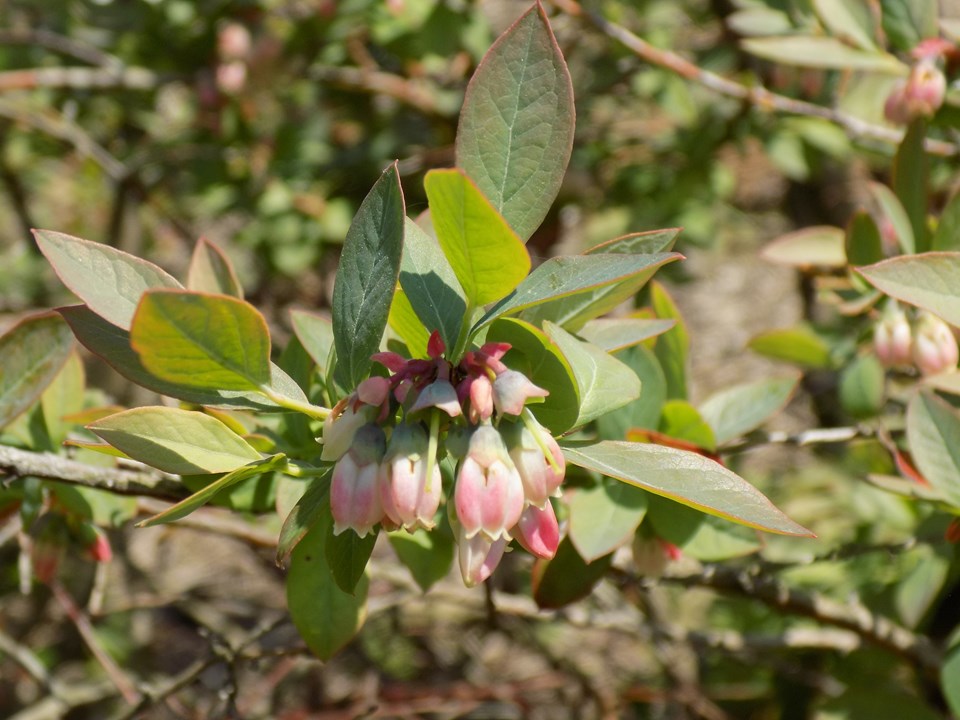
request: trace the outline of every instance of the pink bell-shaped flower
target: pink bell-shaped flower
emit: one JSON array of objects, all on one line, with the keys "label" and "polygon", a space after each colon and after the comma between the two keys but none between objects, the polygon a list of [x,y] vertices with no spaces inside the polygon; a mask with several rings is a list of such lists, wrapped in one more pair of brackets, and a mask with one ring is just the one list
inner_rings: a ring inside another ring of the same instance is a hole
[{"label": "pink bell-shaped flower", "polygon": [[493,382],[493,399],[494,405],[499,413],[519,416],[528,400],[543,398],[549,395],[548,391],[535,385],[522,373],[512,370],[507,370],[500,373]]},{"label": "pink bell-shaped flower", "polygon": [[[435,526],[434,517],[441,501],[442,481],[439,466],[436,462],[428,463],[428,436],[419,425],[401,424],[394,430],[381,468],[380,483],[380,496],[384,512],[392,523],[411,531],[419,527],[429,530]],[[429,478],[426,471],[429,463],[432,469]]]},{"label": "pink bell-shaped flower", "polygon": [[[507,445],[509,454],[515,465],[522,481],[526,502],[543,509],[549,503],[548,498],[558,495],[560,485],[565,475],[565,460],[558,445],[552,436],[535,421],[531,419],[532,430],[525,422],[511,423],[501,423],[501,430]],[[547,458],[544,451],[544,446],[549,450],[551,457]]]},{"label": "pink bell-shaped flower", "polygon": [[380,465],[386,445],[383,430],[378,426],[367,423],[356,432],[352,446],[340,459],[334,468],[330,491],[331,510],[334,522],[334,534],[338,535],[347,529],[352,529],[363,538],[384,516],[380,495]]},{"label": "pink bell-shaped flower", "polygon": [[930,313],[924,311],[919,318],[913,340],[912,353],[914,362],[923,375],[932,375],[942,372],[956,369],[960,353],[956,339],[950,327],[941,319]]},{"label": "pink bell-shaped flower", "polygon": [[323,444],[321,459],[328,462],[337,460],[344,455],[350,447],[359,428],[372,420],[376,409],[369,405],[362,404],[355,411],[353,402],[348,402],[340,414],[330,413],[324,421],[322,438]]},{"label": "pink bell-shaped flower", "polygon": [[501,537],[495,540],[490,540],[481,533],[468,538],[462,526],[460,526],[457,539],[459,565],[464,583],[467,587],[472,587],[485,581],[492,573],[500,562],[507,545],[507,537]]},{"label": "pink bell-shaped flower", "polygon": [[448,380],[442,379],[437,379],[422,390],[410,410],[411,413],[430,407],[435,407],[443,411],[452,418],[461,415],[462,411],[456,390]]},{"label": "pink bell-shaped flower", "polygon": [[553,558],[556,553],[560,540],[560,534],[559,527],[555,512],[551,503],[547,502],[542,509],[533,505],[528,505],[523,512],[519,521],[512,532],[515,538],[523,548],[538,558],[547,559]]},{"label": "pink bell-shaped flower", "polygon": [[494,540],[507,536],[508,530],[518,522],[524,506],[524,491],[520,476],[498,432],[491,425],[484,425],[477,428],[471,436],[467,453],[460,465],[454,496],[456,513],[466,538],[472,538],[482,531],[487,538]]}]

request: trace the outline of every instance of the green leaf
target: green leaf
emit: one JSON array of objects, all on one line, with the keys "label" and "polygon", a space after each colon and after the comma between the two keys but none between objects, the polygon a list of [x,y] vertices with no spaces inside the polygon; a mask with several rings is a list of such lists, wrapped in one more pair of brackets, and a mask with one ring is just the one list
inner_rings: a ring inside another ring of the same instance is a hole
[{"label": "green leaf", "polygon": [[937,0],[882,0],[882,24],[884,32],[888,35],[892,45],[897,49],[906,52],[915,47],[922,39],[938,36],[938,19],[939,13]]},{"label": "green leaf", "polygon": [[785,377],[768,379],[737,385],[712,395],[699,408],[701,414],[713,429],[718,443],[722,444],[755,429],[764,423],[787,403],[798,385],[798,377]]},{"label": "green leaf", "polygon": [[16,324],[0,337],[0,428],[6,425],[32,405],[62,369],[73,348],[73,339],[69,327],[53,312],[28,317]]},{"label": "green leaf", "polygon": [[894,604],[901,619],[907,627],[916,628],[927,613],[939,595],[948,577],[951,551],[942,547],[936,548],[926,545],[921,545],[903,558],[912,565],[902,578],[895,591]]},{"label": "green leaf", "polygon": [[716,449],[717,441],[713,431],[694,406],[685,400],[669,400],[662,406],[659,430],[666,436],[686,441],[711,452]]},{"label": "green leaf", "polygon": [[707,515],[684,505],[655,496],[650,496],[648,512],[644,527],[649,523],[657,536],[681,548],[683,553],[703,562],[717,562],[748,555],[760,549],[761,544],[755,530],[712,515]]},{"label": "green leaf", "polygon": [[73,486],[62,483],[50,483],[48,487],[51,494],[56,498],[56,502],[73,514],[88,519],[93,523],[101,527],[119,528],[132,519],[137,516],[137,497],[119,495],[105,490],[78,486]]},{"label": "green leaf", "polygon": [[675,320],[675,327],[658,337],[654,350],[666,378],[667,399],[687,399],[687,371],[690,340],[688,331],[679,310],[663,285],[655,281],[650,290],[652,307],[658,318]]},{"label": "green leaf", "polygon": [[326,538],[325,549],[327,563],[338,586],[341,590],[352,595],[355,591],[359,582],[364,576],[365,571],[379,534],[371,533],[361,538],[353,530],[347,530],[338,535],[334,535],[331,528],[331,534]]},{"label": "green leaf", "polygon": [[369,583],[366,577],[362,578],[352,594],[343,592],[338,586],[326,559],[325,545],[330,532],[331,519],[327,513],[303,538],[293,551],[287,579],[287,604],[293,622],[310,649],[322,660],[328,660],[351,640],[363,624]]},{"label": "green leaf", "polygon": [[389,533],[389,541],[401,563],[408,569],[418,586],[425,592],[449,573],[457,549],[450,534],[437,529],[430,531],[419,529],[411,533],[402,530]]},{"label": "green leaf", "polygon": [[438,331],[446,346],[451,349],[456,345],[466,310],[466,299],[455,274],[438,242],[408,218],[406,222],[405,249],[402,259],[399,280],[413,310],[425,329],[427,336],[434,330]]},{"label": "green leaf", "polygon": [[873,50],[877,48],[872,36],[874,17],[871,10],[863,0],[814,0],[814,7],[819,17],[831,34],[841,40],[851,42],[865,50]]},{"label": "green leaf", "polygon": [[130,333],[130,342],[147,371],[164,380],[185,386],[231,390],[254,390],[271,384],[270,338],[265,319],[252,305],[236,298],[177,290],[154,290],[145,293],[134,317]]},{"label": "green leaf", "polygon": [[906,415],[908,445],[916,467],[933,488],[954,506],[960,507],[960,419],[950,405],[930,393],[920,392],[909,402]]},{"label": "green leaf", "polygon": [[576,550],[570,538],[566,537],[561,542],[554,557],[550,561],[536,560],[531,578],[534,599],[539,607],[545,609],[553,609],[562,607],[588,596],[596,584],[604,577],[612,563],[612,554],[599,558],[591,563],[586,563]]},{"label": "green leaf", "polygon": [[810,328],[803,324],[792,328],[767,331],[754,336],[748,343],[748,348],[764,356],[789,362],[804,368],[819,369],[830,369],[833,365],[830,346]]},{"label": "green leaf", "polygon": [[[54,379],[43,392],[40,400],[48,436],[54,448],[59,448],[66,438],[67,434],[74,424],[64,418],[84,410],[85,373],[83,363],[77,352],[70,352],[65,363]],[[0,367],[2,367],[2,359],[0,359]]]},{"label": "green leaf", "polygon": [[567,462],[622,481],[697,509],[745,525],[777,534],[812,537],[812,533],[791,520],[750,484],[723,466],[701,455],[658,445],[604,440],[590,444],[564,444],[563,451]]},{"label": "green leaf", "polygon": [[630,540],[647,512],[647,493],[623,482],[599,482],[594,488],[581,488],[568,494],[569,516],[569,538],[581,557],[588,563],[612,552]]},{"label": "green leaf", "polygon": [[829,226],[813,226],[780,236],[765,246],[761,252],[761,256],[768,261],[801,269],[808,269],[816,267],[833,268],[843,268],[847,263],[845,248],[845,233],[841,228]]},{"label": "green leaf", "polygon": [[662,408],[666,400],[666,380],[658,360],[651,349],[641,346],[637,346],[617,354],[617,358],[633,370],[640,379],[642,391],[640,397],[624,406],[597,418],[597,426],[600,436],[609,439],[624,439],[628,431],[635,428],[654,430],[658,429]]},{"label": "green leaf", "polygon": [[734,32],[741,36],[757,36],[780,35],[788,33],[793,30],[793,25],[787,13],[763,6],[749,6],[743,9],[734,12],[727,16],[726,25]]},{"label": "green leaf", "polygon": [[231,261],[218,247],[208,240],[202,238],[196,243],[188,270],[187,283],[187,288],[193,291],[227,295],[242,299],[244,295],[243,290]]},{"label": "green leaf", "polygon": [[390,328],[399,335],[405,344],[412,358],[426,358],[430,334],[416,314],[406,294],[402,288],[397,288],[390,310],[388,321]]},{"label": "green leaf", "polygon": [[183,288],[179,282],[160,268],[144,260],[106,245],[92,242],[54,231],[34,230],[38,246],[65,285],[88,305],[91,310],[109,322],[123,329],[129,328],[142,294],[150,288]]},{"label": "green leaf", "polygon": [[932,242],[931,249],[937,251],[953,251],[960,250],[960,193],[956,193],[950,200],[940,216]]},{"label": "green leaf", "polygon": [[927,125],[923,118],[911,122],[895,156],[892,172],[893,188],[908,217],[914,238],[914,253],[922,253],[930,249],[930,236],[927,224],[929,163],[924,145]]},{"label": "green leaf", "polygon": [[366,377],[371,365],[370,355],[378,351],[388,318],[390,306],[398,280],[404,239],[405,205],[397,167],[395,163],[387,168],[361,204],[344,241],[333,293],[333,327],[337,357],[335,376],[344,389],[352,390]]},{"label": "green leaf", "polygon": [[536,403],[528,406],[538,421],[556,435],[570,429],[577,421],[580,404],[580,391],[569,362],[556,344],[544,333],[528,323],[512,318],[502,318],[491,325],[486,337],[487,341],[506,342],[513,347],[503,359],[510,367],[524,373],[532,382],[550,393],[542,403]]},{"label": "green leaf", "polygon": [[424,181],[432,219],[439,243],[464,293],[468,306],[478,307],[500,299],[512,291],[527,275],[530,269],[530,258],[521,240],[489,201],[461,170],[430,170]]},{"label": "green leaf", "polygon": [[331,354],[334,348],[334,339],[332,322],[328,316],[297,309],[292,309],[290,313],[291,322],[294,332],[304,348],[314,362],[320,375],[325,377],[329,373],[331,364]]},{"label": "green leaf", "polygon": [[307,480],[308,487],[284,521],[279,537],[276,558],[277,565],[282,566],[286,565],[293,550],[309,531],[319,523],[325,513],[329,516],[329,502],[330,474],[333,468],[332,463],[323,475]]},{"label": "green leaf", "polygon": [[954,646],[947,655],[940,670],[940,679],[944,695],[951,711],[955,715],[960,714],[960,646]]},{"label": "green leaf", "polygon": [[741,41],[742,47],[748,52],[761,58],[788,65],[833,70],[860,70],[897,75],[907,75],[907,67],[894,56],[884,52],[855,49],[836,38],[821,36],[805,36],[795,35],[746,39]]},{"label": "green leaf", "polygon": [[522,239],[529,238],[545,217],[557,194],[572,150],[575,116],[571,78],[542,7],[538,2],[497,40],[484,57],[468,85],[457,132],[456,161]]},{"label": "green leaf", "polygon": [[950,252],[930,252],[925,254],[895,257],[858,270],[871,284],[886,294],[895,298],[930,311],[951,325],[960,326],[960,253]]},{"label": "green leaf", "polygon": [[166,472],[184,475],[229,472],[260,458],[260,453],[220,421],[204,413],[176,408],[155,406],[131,409],[100,419],[86,427],[93,432],[131,457]]},{"label": "green leaf", "polygon": [[664,229],[627,234],[599,244],[588,249],[582,254],[587,255],[601,253],[626,254],[644,254],[667,253],[672,250],[681,228],[668,228]]},{"label": "green leaf", "polygon": [[578,333],[581,337],[608,352],[614,353],[638,345],[644,341],[662,334],[675,326],[676,321],[671,319],[625,318],[603,318],[588,321]]},{"label": "green leaf", "polygon": [[[131,346],[128,332],[108,322],[83,305],[60,307],[57,312],[66,320],[76,337],[86,348],[100,357],[125,378],[143,387],[160,394],[197,404],[214,407],[268,411],[280,409],[275,403],[258,393],[187,387],[158,378],[147,371]],[[294,393],[299,391],[304,401],[305,397],[293,381],[274,364],[271,368],[272,386],[281,394],[299,399]]]},{"label": "green leaf", "polygon": [[513,292],[490,309],[477,325],[479,327],[501,316],[514,314],[526,309],[535,307],[536,312],[526,314],[524,318],[536,325],[540,321],[549,320],[567,328],[578,329],[589,319],[605,313],[636,293],[661,266],[683,257],[676,253],[639,255],[607,254],[556,257],[548,259],[527,276]]},{"label": "green leaf", "polygon": [[868,189],[881,214],[893,229],[895,235],[902,252],[909,255],[916,253],[916,242],[910,217],[895,193],[885,185],[875,182],[868,182]]},{"label": "green leaf", "polygon": [[883,259],[882,239],[878,228],[871,215],[863,210],[859,210],[853,216],[847,226],[845,240],[845,253],[849,263],[853,265],[864,265],[874,263]]},{"label": "green leaf", "polygon": [[885,385],[885,371],[874,353],[857,357],[840,375],[839,394],[841,405],[846,412],[855,418],[864,418],[871,417],[879,413],[883,406]]},{"label": "green leaf", "polygon": [[137,527],[147,527],[176,521],[190,514],[210,501],[220,492],[229,488],[243,481],[270,471],[286,463],[286,455],[279,453],[268,457],[262,458],[227,473],[202,489],[163,511],[147,519],[137,523]]},{"label": "green leaf", "polygon": [[630,368],[606,352],[587,342],[580,340],[557,325],[546,321],[544,330],[558,347],[570,366],[578,388],[580,403],[575,426],[583,425],[638,398],[641,390],[640,380]]}]

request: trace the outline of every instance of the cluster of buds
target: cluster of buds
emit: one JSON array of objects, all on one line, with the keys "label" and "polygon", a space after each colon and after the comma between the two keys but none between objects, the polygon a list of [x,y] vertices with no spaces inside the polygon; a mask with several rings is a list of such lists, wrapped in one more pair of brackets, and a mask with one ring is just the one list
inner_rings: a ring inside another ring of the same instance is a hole
[{"label": "cluster of buds", "polygon": [[[428,359],[408,359],[386,351],[371,357],[388,371],[388,376],[373,376],[361,382],[354,392],[335,406],[324,424],[322,460],[335,461],[330,498],[335,535],[349,529],[363,536],[377,530],[377,525],[389,530],[433,529],[444,496],[451,499],[446,510],[457,540],[460,569],[467,586],[486,580],[498,564],[511,539],[537,557],[552,558],[561,539],[558,523],[550,498],[558,495],[565,470],[564,458],[555,440],[525,405],[542,400],[548,393],[502,361],[510,346],[504,343],[488,343],[466,354],[456,367],[443,357],[445,346],[436,331],[428,343]],[[457,461],[456,475],[452,488],[445,489],[439,463],[449,455]]]},{"label": "cluster of buds", "polygon": [[901,367],[913,365],[925,376],[955,370],[960,359],[960,350],[954,333],[944,321],[929,312],[921,311],[912,327],[903,310],[893,302],[874,328],[874,348],[880,362],[887,367]]},{"label": "cluster of buds", "polygon": [[246,83],[252,44],[250,32],[245,26],[235,22],[230,22],[219,29],[217,40],[217,48],[219,61],[216,71],[216,82],[219,89],[226,95],[236,95],[242,91]]},{"label": "cluster of buds", "polygon": [[930,39],[919,44],[912,53],[915,62],[907,78],[898,82],[888,96],[884,106],[885,117],[893,124],[905,125],[916,119],[923,117],[932,117],[944,102],[947,88],[946,78],[939,65],[939,59],[954,49],[954,45],[939,39]]}]

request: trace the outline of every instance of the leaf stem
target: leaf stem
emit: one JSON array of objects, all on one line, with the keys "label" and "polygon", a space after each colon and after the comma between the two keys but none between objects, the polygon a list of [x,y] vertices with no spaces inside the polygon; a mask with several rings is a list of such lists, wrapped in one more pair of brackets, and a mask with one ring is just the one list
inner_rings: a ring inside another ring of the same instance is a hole
[{"label": "leaf stem", "polygon": [[330,413],[330,409],[312,404],[299,401],[285,396],[278,393],[268,386],[262,386],[258,389],[261,393],[281,407],[303,413],[315,419],[325,420]]},{"label": "leaf stem", "polygon": [[285,467],[281,470],[286,474],[295,478],[301,478],[322,477],[329,473],[332,466],[331,464],[326,464],[319,467],[298,461],[292,460],[288,458]]},{"label": "leaf stem", "polygon": [[454,349],[448,359],[455,367],[458,364],[466,349],[470,335],[470,331],[473,315],[475,308],[471,302],[467,307],[464,313],[463,320]]}]

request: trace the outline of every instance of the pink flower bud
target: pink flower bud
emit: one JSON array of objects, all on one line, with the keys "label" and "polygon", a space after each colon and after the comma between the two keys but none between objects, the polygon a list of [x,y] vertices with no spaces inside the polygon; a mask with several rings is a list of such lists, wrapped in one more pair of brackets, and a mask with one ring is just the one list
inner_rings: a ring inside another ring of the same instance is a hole
[{"label": "pink flower bud", "polygon": [[430,479],[426,475],[428,444],[428,436],[419,426],[403,424],[394,430],[381,470],[380,481],[380,495],[384,512],[392,523],[411,531],[419,527],[429,530],[434,527],[434,517],[438,509],[441,497],[442,483],[439,465],[434,461]]},{"label": "pink flower bud", "polygon": [[[543,509],[549,502],[548,498],[559,494],[559,488],[565,474],[565,460],[559,447],[554,439],[548,432],[537,425],[533,431],[524,423],[501,423],[501,430],[507,445],[509,454],[515,465],[522,481],[526,502]],[[538,432],[541,440],[551,453],[553,465],[547,458],[534,432]]]},{"label": "pink flower bud", "polygon": [[73,527],[73,532],[83,546],[86,554],[90,559],[96,562],[109,562],[112,557],[112,550],[109,541],[103,531],[92,524],[88,522],[83,522]]},{"label": "pink flower bud", "polygon": [[524,506],[523,485],[517,470],[509,456],[499,434],[492,426],[484,425],[476,429],[471,437],[467,454],[460,466],[454,496],[457,516],[467,538],[471,538],[481,531],[492,541],[508,535],[508,530],[518,522]]},{"label": "pink flower bud", "polygon": [[920,117],[932,117],[943,104],[946,92],[947,84],[944,74],[939,68],[933,58],[922,58],[912,68],[908,79],[896,84],[884,104],[884,114],[889,121],[896,124],[906,124]]},{"label": "pink flower bud", "polygon": [[513,534],[522,547],[535,556],[544,559],[551,559],[555,554],[560,541],[560,531],[554,508],[548,501],[542,509],[532,505],[528,505],[523,512],[519,521],[513,530]]},{"label": "pink flower bud", "polygon": [[493,401],[498,413],[520,416],[524,406],[529,399],[546,397],[549,392],[535,385],[522,373],[512,370],[506,370],[498,375],[493,382]]},{"label": "pink flower bud", "polygon": [[898,306],[886,312],[874,328],[874,347],[877,357],[884,366],[892,367],[905,365],[911,363],[911,329],[905,314]]},{"label": "pink flower bud", "polygon": [[472,379],[469,388],[470,409],[469,416],[471,423],[476,424],[489,420],[493,413],[494,408],[493,403],[493,387],[489,378],[485,374]]},{"label": "pink flower bud", "polygon": [[495,540],[490,540],[482,534],[477,534],[468,538],[462,526],[459,530],[457,539],[459,564],[464,584],[469,588],[485,581],[492,573],[500,562],[506,548],[507,538],[501,537]]},{"label": "pink flower bud", "polygon": [[330,501],[334,524],[334,534],[338,535],[348,528],[353,530],[363,538],[384,516],[379,487],[380,464],[385,448],[385,439],[382,429],[375,425],[366,424],[356,432],[353,444],[347,453],[341,457],[334,468],[330,491]]},{"label": "pink flower bud", "polygon": [[251,48],[251,38],[249,30],[239,23],[231,22],[223,27],[218,34],[218,52],[222,60],[233,60],[246,58]]},{"label": "pink flower bud", "polygon": [[918,321],[912,347],[912,353],[914,362],[923,375],[931,375],[946,371],[951,371],[956,369],[960,353],[956,339],[950,327],[939,318],[929,313],[923,312]]},{"label": "pink flower bud", "polygon": [[369,405],[362,405],[356,410],[352,407],[353,403],[346,403],[346,406],[338,416],[332,411],[324,421],[322,440],[323,446],[320,460],[333,461],[338,459],[344,455],[350,447],[358,430],[373,418],[375,408]]},{"label": "pink flower bud", "polygon": [[245,62],[241,60],[236,60],[225,63],[219,64],[216,70],[216,80],[218,88],[226,95],[235,95],[240,93],[243,89],[246,83],[247,75],[247,66]]}]

